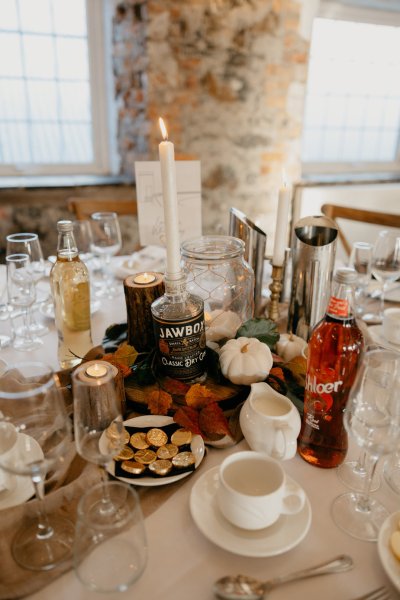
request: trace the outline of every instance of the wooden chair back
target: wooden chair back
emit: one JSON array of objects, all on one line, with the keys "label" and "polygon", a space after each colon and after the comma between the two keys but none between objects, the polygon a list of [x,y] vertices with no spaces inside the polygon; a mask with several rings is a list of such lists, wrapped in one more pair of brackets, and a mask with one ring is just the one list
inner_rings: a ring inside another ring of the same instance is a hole
[{"label": "wooden chair back", "polygon": [[104,199],[85,197],[70,197],[67,202],[68,209],[74,214],[76,219],[79,220],[90,219],[91,214],[98,212],[114,212],[120,215],[137,215],[137,202],[133,199]]},{"label": "wooden chair back", "polygon": [[400,214],[394,214],[351,208],[330,204],[324,204],[321,208],[322,213],[326,216],[334,220],[338,228],[338,235],[347,255],[349,256],[351,251],[351,245],[346,238],[336,219],[340,219],[378,225],[385,227],[400,228]]}]

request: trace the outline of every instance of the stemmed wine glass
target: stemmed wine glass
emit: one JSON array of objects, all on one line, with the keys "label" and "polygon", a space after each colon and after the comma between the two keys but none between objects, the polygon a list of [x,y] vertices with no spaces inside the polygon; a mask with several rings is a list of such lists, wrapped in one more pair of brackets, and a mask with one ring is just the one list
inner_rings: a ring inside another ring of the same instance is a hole
[{"label": "stemmed wine glass", "polygon": [[[30,259],[30,271],[36,287],[36,302],[45,302],[48,298],[50,294],[44,295],[38,288],[38,282],[45,276],[45,263],[38,235],[34,233],[17,233],[8,235],[6,239],[7,243],[6,254],[12,254],[23,253],[28,255]],[[49,333],[48,327],[36,320],[33,310],[30,310],[29,317],[29,329],[33,334],[41,336]],[[43,295],[40,297],[40,292]]]},{"label": "stemmed wine glass", "polygon": [[[71,555],[74,533],[73,524],[63,517],[55,514],[48,516],[44,504],[44,482],[48,473],[62,466],[66,454],[71,442],[71,430],[58,380],[49,366],[41,362],[29,361],[7,366],[0,375],[0,439],[6,443],[11,430],[17,431],[17,452],[0,454],[0,467],[9,473],[20,476],[31,476],[37,500],[37,518],[25,523],[17,533],[12,543],[12,552],[15,560],[22,567],[33,570],[48,570],[55,567]],[[1,447],[8,446],[2,442]]]},{"label": "stemmed wine glass", "polygon": [[384,298],[387,285],[400,277],[400,231],[392,230],[382,230],[379,234],[374,246],[372,264],[372,273],[381,284],[381,292],[379,312],[377,316],[377,320],[382,321],[384,308]]},{"label": "stemmed wine glass", "polygon": [[365,487],[363,492],[348,492],[336,498],[332,506],[332,516],[335,523],[346,532],[356,538],[367,541],[376,541],[381,526],[388,515],[386,508],[378,501],[370,496],[372,478],[379,458],[392,452],[398,447],[400,432],[400,404],[398,400],[398,392],[400,384],[400,354],[379,348],[366,353],[349,396],[348,402],[344,413],[344,425],[349,434],[354,437],[357,444],[368,453],[366,464],[368,473],[365,479]]},{"label": "stemmed wine glass", "polygon": [[96,212],[91,215],[92,241],[92,250],[95,255],[99,256],[102,262],[103,280],[101,287],[96,292],[96,296],[103,297],[112,298],[118,295],[119,291],[116,286],[116,282],[111,269],[111,257],[115,255],[120,251],[122,244],[122,238],[117,214],[114,212]]},{"label": "stemmed wine glass", "polygon": [[[120,452],[124,445],[123,430],[123,421],[120,407],[118,403],[113,367],[105,361],[91,361],[81,365],[73,372],[72,381],[74,404],[74,430],[76,446],[79,454],[89,462],[95,463],[104,469],[111,459]],[[93,505],[92,511],[98,521],[106,521],[111,518],[115,511],[107,485],[104,485],[102,498]],[[107,476],[105,470],[102,478],[105,483]]]},{"label": "stemmed wine glass", "polygon": [[22,310],[23,322],[23,326],[18,330],[14,340],[13,345],[16,350],[25,351],[36,349],[43,345],[43,341],[39,338],[33,335],[29,326],[29,311],[35,301],[36,295],[35,285],[30,267],[30,260],[28,254],[13,254],[6,256],[7,272],[7,284],[9,304],[14,308]]},{"label": "stemmed wine glass", "polygon": [[[0,334],[0,349],[9,346],[14,338],[14,334],[10,314],[10,310],[8,301],[7,286],[7,270],[5,266],[0,266],[0,324],[1,329]],[[6,323],[9,327],[5,328]],[[3,274],[3,267],[4,269],[4,277]]]}]

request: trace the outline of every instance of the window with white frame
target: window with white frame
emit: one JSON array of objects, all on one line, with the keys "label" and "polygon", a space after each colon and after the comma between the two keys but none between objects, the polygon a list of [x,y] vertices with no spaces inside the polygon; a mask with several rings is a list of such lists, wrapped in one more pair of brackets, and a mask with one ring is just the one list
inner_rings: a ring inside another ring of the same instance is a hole
[{"label": "window with white frame", "polygon": [[363,171],[399,171],[400,95],[400,12],[385,13],[375,10],[348,10],[342,8],[333,12],[333,17],[323,15],[314,20],[311,43],[304,120],[302,151],[303,168],[305,172]]},{"label": "window with white frame", "polygon": [[89,174],[109,172],[108,118],[107,105],[104,101],[106,94],[103,24],[103,0],[0,0],[0,175]]}]

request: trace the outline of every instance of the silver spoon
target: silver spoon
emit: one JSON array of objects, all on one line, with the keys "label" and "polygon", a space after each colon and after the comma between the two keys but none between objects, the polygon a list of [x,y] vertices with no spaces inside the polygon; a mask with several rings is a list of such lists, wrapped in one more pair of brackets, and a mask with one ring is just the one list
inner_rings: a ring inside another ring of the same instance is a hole
[{"label": "silver spoon", "polygon": [[310,568],[295,572],[284,576],[276,577],[264,582],[243,575],[231,576],[226,576],[216,581],[213,588],[215,595],[219,598],[225,600],[260,600],[272,589],[282,584],[325,574],[345,572],[353,568],[353,561],[350,556],[344,555],[340,555],[333,559]]}]

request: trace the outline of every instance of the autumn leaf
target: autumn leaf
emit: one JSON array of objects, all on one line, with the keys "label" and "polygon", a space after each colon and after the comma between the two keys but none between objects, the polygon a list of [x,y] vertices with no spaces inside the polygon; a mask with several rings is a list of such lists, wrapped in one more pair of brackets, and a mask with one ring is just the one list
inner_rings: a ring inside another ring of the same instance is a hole
[{"label": "autumn leaf", "polygon": [[215,402],[219,400],[218,396],[211,391],[207,387],[200,384],[193,384],[188,391],[185,396],[186,404],[194,408],[200,408],[205,406],[211,402]]},{"label": "autumn leaf", "polygon": [[273,366],[270,371],[269,375],[272,375],[277,378],[282,380],[284,383],[285,379],[284,374],[282,368],[275,366]]},{"label": "autumn leaf", "polygon": [[285,369],[289,370],[294,380],[301,386],[305,387],[305,380],[307,364],[307,360],[303,356],[299,355],[291,359],[289,362],[285,364]]},{"label": "autumn leaf", "polygon": [[185,406],[177,409],[173,417],[174,421],[182,427],[189,430],[193,432],[191,433],[202,435],[199,424],[199,415],[198,411],[191,407]]},{"label": "autumn leaf", "polygon": [[172,404],[172,396],[168,393],[162,390],[154,390],[150,393],[147,404],[151,414],[156,415],[167,415],[168,411]]},{"label": "autumn leaf", "polygon": [[179,395],[184,396],[190,388],[189,385],[181,381],[168,377],[167,377],[162,380],[162,387],[168,392],[173,395]]},{"label": "autumn leaf", "polygon": [[220,406],[215,402],[213,402],[204,407],[200,412],[199,417],[199,426],[203,433],[207,435],[218,434],[231,436],[231,433],[229,429],[228,422]]},{"label": "autumn leaf", "polygon": [[132,373],[130,367],[116,360],[114,354],[107,354],[102,356],[101,360],[107,361],[118,369],[123,378],[129,377]]},{"label": "autumn leaf", "polygon": [[136,359],[139,354],[134,347],[130,345],[126,342],[123,342],[114,353],[115,359],[119,362],[129,367],[134,364]]}]

